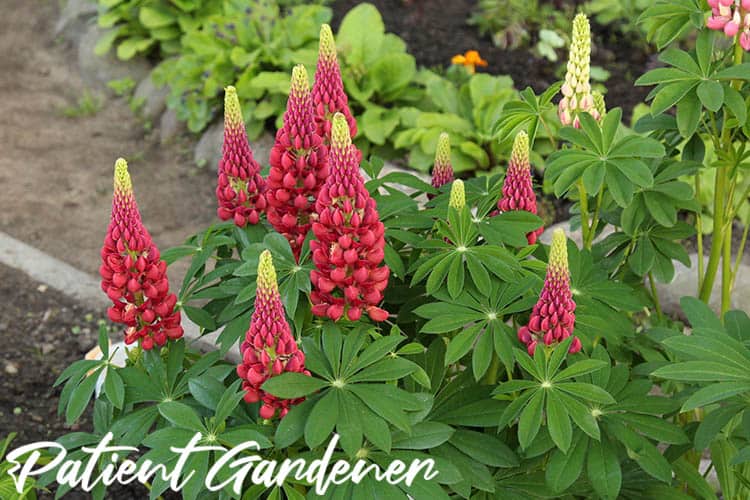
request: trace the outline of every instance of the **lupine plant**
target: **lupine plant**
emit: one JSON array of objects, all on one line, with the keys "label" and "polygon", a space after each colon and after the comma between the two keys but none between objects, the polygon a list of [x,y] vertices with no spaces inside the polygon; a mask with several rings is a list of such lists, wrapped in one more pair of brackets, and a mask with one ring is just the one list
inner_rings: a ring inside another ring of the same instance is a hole
[{"label": "lupine plant", "polygon": [[[745,498],[749,495],[750,319],[745,312],[728,310],[732,280],[731,227],[738,209],[735,196],[746,163],[748,65],[743,63],[745,2],[717,1],[709,11],[693,0],[659,0],[640,19],[658,45],[668,45],[698,29],[694,49],[667,48],[660,58],[668,66],[651,70],[639,82],[653,85],[651,113],[630,130],[621,124],[622,112],[589,91],[588,70],[591,40],[585,15],[576,18],[567,78],[539,96],[527,88],[490,127],[502,142],[514,144],[508,163],[492,175],[458,180],[450,136],[438,132],[431,184],[408,172],[385,172],[380,158],[364,159],[352,140],[353,126],[330,30],[322,27],[317,75],[311,91],[303,67],[296,67],[266,180],[259,174],[266,159],[253,157],[234,92],[226,87],[224,145],[217,181],[218,222],[159,255],[139,216],[124,160],[116,163],[112,219],[102,254],[102,289],[113,302],[109,318],[125,326],[121,338],[129,345],[126,366],[116,364],[104,330],[100,336],[102,359],[77,361],[60,375],[60,410],[71,424],[82,415],[94,393],[94,430],[66,435],[58,440],[75,455],[110,431],[116,444],[147,446],[139,462],[177,460],[168,447],[200,431],[201,443],[228,447],[251,439],[272,458],[321,458],[327,441],[338,435],[335,457],[383,465],[393,460],[434,459],[437,477],[398,486],[373,479],[331,486],[325,498],[719,498]],[[693,200],[707,169],[715,170],[712,248],[705,267],[699,252],[701,290],[681,300],[681,311],[662,311],[655,282],[674,278],[674,260],[692,263],[680,242],[696,233],[687,221],[696,218],[700,252],[702,207]],[[184,498],[321,498],[310,481],[293,479],[278,485],[255,484],[245,477],[241,495],[227,487],[217,492],[202,491],[199,480],[185,477]],[[572,202],[572,230],[580,230],[580,245],[556,227],[546,245],[531,170],[542,169],[547,190]],[[183,314],[205,333],[217,332],[215,352],[196,353],[178,325]],[[188,266],[176,296],[170,294],[164,266],[183,258]],[[213,450],[193,455],[183,471],[201,477],[217,459]],[[719,265],[725,294],[717,314],[707,304]],[[157,477],[147,485],[155,499],[171,486]],[[546,143],[551,152],[531,161],[535,141]],[[54,479],[51,472],[39,478],[41,487]],[[93,490],[94,498],[105,498],[104,486]]]}]

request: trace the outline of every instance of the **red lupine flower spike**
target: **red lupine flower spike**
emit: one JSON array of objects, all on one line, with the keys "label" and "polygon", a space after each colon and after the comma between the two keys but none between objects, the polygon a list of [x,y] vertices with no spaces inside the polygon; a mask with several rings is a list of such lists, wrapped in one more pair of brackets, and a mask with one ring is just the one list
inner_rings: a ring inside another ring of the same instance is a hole
[{"label": "red lupine flower spike", "polygon": [[[533,189],[529,156],[529,139],[526,132],[522,131],[515,138],[511,156],[502,189],[502,195],[497,205],[498,211],[494,214],[515,210],[523,210],[537,215],[537,208],[536,195]],[[530,245],[534,244],[539,236],[543,231],[543,226],[527,234],[527,240]]]},{"label": "red lupine flower spike", "polygon": [[312,228],[317,240],[311,241],[313,259],[316,269],[311,272],[313,313],[318,316],[326,316],[336,321],[345,315],[350,321],[357,321],[365,311],[373,321],[383,321],[389,316],[386,311],[378,307],[383,298],[383,291],[387,285],[390,272],[388,266],[380,266],[384,258],[384,227],[379,218],[375,201],[369,195],[358,167],[356,148],[352,145],[346,119],[342,114],[338,113],[334,116],[329,155],[330,174],[320,192],[316,202],[317,219]]},{"label": "red lupine flower spike", "polygon": [[131,344],[138,340],[143,349],[149,350],[155,346],[162,346],[170,339],[177,339],[183,336],[180,312],[175,310],[177,297],[169,292],[169,285],[166,273],[167,263],[160,259],[159,249],[153,244],[150,234],[143,225],[134,195],[126,161],[121,158],[115,162],[114,189],[111,217],[101,254],[102,260],[100,271],[102,279],[101,288],[114,303],[108,310],[108,316],[113,322],[125,325],[125,344]]},{"label": "red lupine flower spike", "polygon": [[287,238],[296,258],[299,259],[302,245],[311,226],[310,216],[314,211],[314,204],[318,194],[329,172],[327,149],[317,132],[307,74],[304,65],[298,65],[293,70],[291,88],[283,125],[276,134],[276,140],[270,154],[270,170],[268,179],[266,197],[268,203],[267,218],[276,230]]},{"label": "red lupine flower spike", "polygon": [[[567,240],[563,229],[557,229],[553,234],[545,282],[539,300],[533,308],[529,323],[518,331],[519,340],[527,345],[529,354],[533,356],[537,344],[541,342],[547,346],[560,343],[573,334],[574,329],[576,304],[573,300],[570,286],[567,253]],[[581,350],[581,342],[576,336],[570,345],[569,352],[575,353]]]},{"label": "red lupine flower spike", "polygon": [[432,176],[432,186],[438,188],[454,180],[454,173],[451,162],[450,140],[448,133],[441,133],[438,140]]},{"label": "red lupine flower spike", "polygon": [[328,24],[323,24],[320,31],[319,48],[319,53],[312,94],[318,128],[318,133],[329,145],[331,140],[332,120],[335,113],[342,113],[346,119],[351,137],[355,137],[357,132],[357,125],[348,105],[348,98],[344,90],[340,68],[338,63],[335,43],[331,29]]},{"label": "red lupine flower spike", "polygon": [[237,226],[243,227],[247,224],[257,224],[266,206],[265,192],[265,182],[260,173],[260,168],[253,156],[248,140],[235,87],[230,86],[225,89],[225,111],[223,153],[218,165],[218,181],[216,192],[218,203],[217,215],[222,220],[233,220]]},{"label": "red lupine flower spike", "polygon": [[240,347],[242,361],[237,367],[237,373],[243,381],[242,386],[245,391],[244,400],[249,403],[262,402],[258,415],[264,419],[272,419],[278,411],[282,419],[293,405],[303,402],[304,398],[292,399],[280,399],[262,390],[261,387],[267,379],[285,372],[302,373],[309,376],[310,372],[305,369],[305,357],[303,352],[299,350],[286,319],[278,288],[277,279],[270,252],[266,249],[260,256],[258,268],[255,308],[245,340]]}]

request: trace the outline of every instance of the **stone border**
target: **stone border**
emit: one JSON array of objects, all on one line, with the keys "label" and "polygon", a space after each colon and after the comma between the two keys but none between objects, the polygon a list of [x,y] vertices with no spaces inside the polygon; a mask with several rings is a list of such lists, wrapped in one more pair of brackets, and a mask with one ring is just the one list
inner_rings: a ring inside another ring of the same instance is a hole
[{"label": "stone border", "polygon": [[[0,231],[0,263],[21,271],[37,281],[41,282],[82,303],[103,310],[111,304],[101,290],[99,279]],[[189,342],[190,346],[203,352],[210,352],[218,349],[216,339],[224,328],[206,335],[200,335],[200,328],[183,313],[182,320],[185,340]],[[238,349],[230,349],[224,359],[233,363],[239,363],[240,358]],[[112,341],[122,340],[118,337]]]}]

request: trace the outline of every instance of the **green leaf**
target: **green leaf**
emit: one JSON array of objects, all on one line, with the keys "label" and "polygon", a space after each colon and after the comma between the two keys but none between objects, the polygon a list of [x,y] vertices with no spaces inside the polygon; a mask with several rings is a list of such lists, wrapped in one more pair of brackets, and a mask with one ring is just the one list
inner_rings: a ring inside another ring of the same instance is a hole
[{"label": "green leaf", "polygon": [[214,331],[216,328],[216,324],[210,313],[202,309],[190,306],[183,306],[182,308],[190,320],[191,320],[199,326],[207,331]]},{"label": "green leaf", "polygon": [[404,404],[403,394],[409,394],[392,386],[379,384],[352,384],[345,387],[355,394],[367,407],[387,421],[403,431],[409,432],[411,427],[407,418],[404,412]]},{"label": "green leaf", "polygon": [[565,490],[575,482],[581,474],[583,467],[589,440],[586,436],[578,435],[567,455],[558,449],[553,452],[550,459],[545,472],[546,483],[556,492],[561,492]]},{"label": "green leaf", "polygon": [[518,432],[519,443],[524,450],[528,447],[536,436],[542,423],[545,394],[544,389],[538,389],[531,398],[519,417]]},{"label": "green leaf", "polygon": [[121,409],[123,408],[125,392],[125,388],[122,379],[119,375],[116,370],[109,366],[107,370],[104,387],[105,392],[108,398],[116,408]]},{"label": "green leaf", "polygon": [[597,494],[604,499],[615,499],[618,497],[622,483],[622,472],[616,451],[607,439],[601,442],[593,441],[590,442],[587,461],[587,476]]},{"label": "green leaf", "polygon": [[658,441],[671,444],[684,444],[689,442],[688,438],[681,428],[676,425],[657,417],[632,413],[620,413],[611,415],[611,418],[626,422],[634,429],[645,436]]},{"label": "green leaf", "polygon": [[[94,392],[98,378],[100,374],[100,370],[98,370],[84,378],[82,382],[73,389],[68,402],[66,410],[66,423],[69,425],[76,421],[82,415]],[[69,384],[73,384],[75,379],[70,379]]]},{"label": "green leaf", "polygon": [[300,404],[293,406],[284,418],[280,421],[276,430],[274,441],[276,449],[285,449],[293,444],[304,435],[305,425],[314,406],[318,399],[310,399],[306,400]]},{"label": "green leaf", "polygon": [[192,408],[182,403],[175,401],[161,402],[158,406],[159,413],[174,426],[192,431],[205,433],[206,429],[198,416]]},{"label": "green leaf", "polygon": [[504,443],[493,436],[483,433],[467,430],[457,429],[450,440],[451,444],[467,455],[480,463],[494,467],[517,467],[519,464],[519,460],[515,453]]},{"label": "green leaf", "polygon": [[411,434],[408,435],[400,431],[394,432],[392,448],[419,450],[434,448],[449,440],[455,431],[452,426],[437,422],[425,421],[417,424],[412,427]]},{"label": "green leaf", "polygon": [[572,436],[572,427],[568,413],[555,391],[548,391],[547,396],[546,412],[547,426],[550,436],[556,445],[562,452],[567,453],[571,444]]},{"label": "green leaf", "polygon": [[718,111],[724,103],[724,90],[721,84],[714,80],[703,80],[698,86],[696,92],[700,100],[706,108],[714,112]]},{"label": "green leaf", "polygon": [[310,448],[314,448],[321,444],[333,431],[338,418],[338,399],[335,391],[331,390],[326,393],[315,405],[310,413],[305,426],[304,434],[306,443]]},{"label": "green leaf", "polygon": [[418,366],[414,363],[403,358],[396,357],[383,359],[359,372],[347,380],[349,383],[380,381],[388,381],[401,379],[417,370]]},{"label": "green leaf", "polygon": [[304,397],[310,394],[329,386],[329,382],[299,373],[290,372],[281,374],[270,378],[261,386],[263,390],[283,399],[292,399]]},{"label": "green leaf", "polygon": [[714,382],[735,381],[746,382],[750,379],[750,375],[748,372],[736,369],[721,363],[702,361],[688,361],[665,366],[655,370],[651,375],[655,377],[686,382]]},{"label": "green leaf", "polygon": [[447,366],[454,363],[459,360],[469,352],[477,339],[484,329],[486,323],[478,323],[462,331],[451,340],[447,347],[445,361],[445,365]]},{"label": "green leaf", "polygon": [[707,406],[716,402],[725,400],[733,396],[750,392],[750,383],[732,382],[723,382],[704,387],[693,393],[683,405],[681,411],[686,412],[698,408]]},{"label": "green leaf", "polygon": [[597,371],[607,366],[607,362],[596,359],[586,359],[569,366],[557,374],[552,379],[553,381],[558,382]]},{"label": "green leaf", "polygon": [[592,384],[572,382],[564,382],[562,383],[555,383],[552,387],[566,392],[574,396],[593,402],[603,404],[614,404],[615,402],[614,398],[605,390]]}]

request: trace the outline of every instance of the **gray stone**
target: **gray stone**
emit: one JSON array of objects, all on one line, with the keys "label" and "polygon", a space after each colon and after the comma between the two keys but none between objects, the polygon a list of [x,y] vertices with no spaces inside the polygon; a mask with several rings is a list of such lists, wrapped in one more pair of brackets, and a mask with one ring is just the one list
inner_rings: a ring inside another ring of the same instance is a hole
[{"label": "gray stone", "polygon": [[[217,121],[206,129],[194,149],[194,160],[196,165],[200,167],[208,166],[215,169],[221,156],[223,140],[223,121]],[[269,132],[264,132],[260,137],[249,142],[252,150],[254,159],[263,167],[268,165],[270,151],[274,143],[274,138]]]},{"label": "gray stone", "polygon": [[55,36],[60,36],[77,42],[86,27],[97,13],[97,6],[95,0],[67,0],[61,11],[59,19],[55,25],[54,32]]},{"label": "gray stone", "polygon": [[78,63],[83,81],[90,87],[98,87],[102,89],[107,89],[107,83],[113,80],[118,80],[128,77],[138,82],[150,72],[150,65],[143,59],[137,57],[127,61],[122,61],[117,58],[113,50],[101,56],[94,54],[94,49],[99,39],[109,31],[102,29],[95,25],[90,25],[86,30],[79,42],[78,49]]},{"label": "gray stone", "polygon": [[162,114],[166,107],[166,102],[169,92],[169,87],[165,85],[157,88],[152,79],[152,72],[137,85],[133,95],[133,101],[138,114],[141,118],[153,122]]},{"label": "gray stone", "polygon": [[[675,276],[671,283],[667,284],[656,283],[657,292],[664,312],[671,315],[681,315],[680,300],[683,296],[695,296],[698,291],[697,281],[698,277],[698,254],[690,254],[691,264],[690,268],[679,262],[674,262]],[[731,300],[731,308],[750,312],[750,266],[742,262],[739,267]],[[721,298],[721,280],[722,272],[720,267],[715,280],[713,291],[709,303],[714,311],[719,311]],[[704,255],[704,269],[708,261],[708,257]]]},{"label": "gray stone", "polygon": [[184,122],[180,121],[175,111],[171,109],[166,109],[162,114],[159,123],[159,132],[160,142],[163,144],[169,143],[178,136],[187,132],[187,128]]}]

